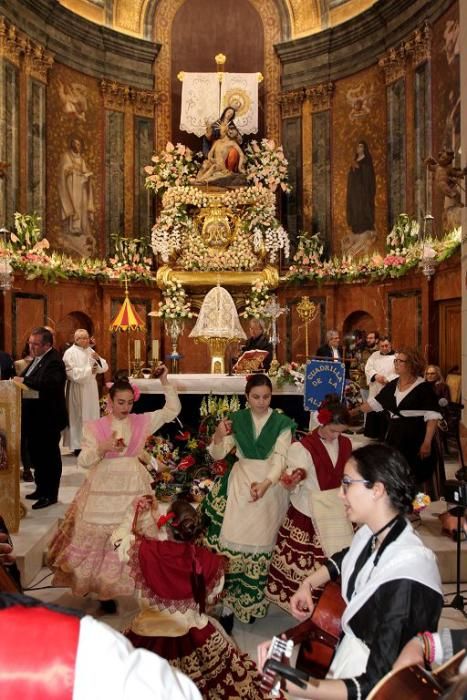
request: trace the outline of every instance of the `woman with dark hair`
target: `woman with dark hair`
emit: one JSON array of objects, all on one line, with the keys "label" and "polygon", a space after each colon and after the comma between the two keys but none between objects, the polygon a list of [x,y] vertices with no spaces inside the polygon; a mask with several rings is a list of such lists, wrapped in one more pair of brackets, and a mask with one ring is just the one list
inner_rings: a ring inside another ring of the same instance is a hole
[{"label": "woman with dark hair", "polygon": [[204,698],[249,698],[256,700],[264,698],[260,676],[253,661],[236,647],[210,620],[206,612],[206,605],[217,599],[223,588],[225,561],[221,556],[196,543],[201,530],[199,516],[191,504],[182,500],[173,501],[166,514],[158,517],[156,498],[146,496],[136,500],[130,510],[126,521],[114,534],[113,539],[123,559],[129,561],[130,570],[135,582],[140,610],[125,634],[135,648],[144,648],[166,659],[172,666],[188,675],[198,688]]},{"label": "woman with dark hair", "polygon": [[[330,581],[340,579],[341,593],[346,605],[342,618],[342,635],[326,679],[309,684],[302,690],[287,681],[287,690],[295,697],[308,697],[314,700],[355,700],[366,697],[371,689],[390,669],[406,643],[421,629],[435,632],[443,603],[441,581],[434,553],[424,546],[405,516],[411,512],[414,493],[409,466],[401,453],[388,446],[376,443],[355,450],[345,465],[341,488],[341,497],[349,520],[360,525],[350,547],[330,557],[324,565],[305,579],[291,601],[292,614],[301,621],[307,619],[313,610],[313,589]],[[259,646],[260,667],[262,669],[270,642]]]},{"label": "woman with dark hair", "polygon": [[272,389],[271,380],[264,373],[248,376],[246,387],[247,408],[234,413],[227,419],[220,422],[208,449],[213,459],[220,460],[235,448],[237,460],[230,471],[214,484],[213,489],[203,502],[203,510],[210,522],[206,536],[206,543],[229,559],[224,598],[224,615],[230,618],[223,623],[230,628],[233,623],[233,613],[241,621],[246,622],[266,615],[268,605],[264,595],[269,565],[277,534],[287,508],[288,494],[278,483],[285,467],[285,459],[295,425],[293,421],[284,415],[270,408]]},{"label": "woman with dark hair", "polygon": [[364,412],[385,410],[389,416],[389,425],[385,441],[390,445],[398,449],[406,458],[411,468],[415,482],[420,486],[432,476],[438,463],[442,473],[442,459],[434,439],[438,423],[442,418],[436,396],[431,385],[423,379],[425,361],[418,351],[404,346],[396,354],[394,361],[397,378],[387,383],[376,397],[370,399],[358,408]]},{"label": "woman with dark hair", "polygon": [[357,151],[348,174],[347,189],[347,222],[353,233],[360,234],[369,231],[374,231],[375,227],[375,204],[376,182],[372,158],[366,141],[360,141],[357,146]]},{"label": "woman with dark hair", "polygon": [[[347,521],[343,505],[338,495],[344,467],[352,451],[351,441],[343,435],[350,422],[350,414],[337,394],[326,395],[317,413],[318,427],[290,446],[286,458],[287,468],[280,480],[281,485],[290,491],[290,505],[278,534],[270,566],[267,587],[267,598],[290,613],[290,600],[304,578],[324,562],[325,557],[351,543],[353,533],[351,525]],[[318,598],[321,590],[314,590],[314,601]]]},{"label": "woman with dark hair", "polygon": [[115,604],[111,599],[115,596],[133,594],[134,585],[125,566],[120,562],[110,540],[111,533],[119,524],[136,496],[152,493],[152,479],[141,459],[147,437],[178,415],[181,407],[177,392],[167,381],[167,368],[160,377],[166,395],[166,403],[163,408],[150,413],[136,414],[131,413],[134,402],[134,390],[127,380],[117,380],[109,390],[111,414],[97,420],[84,423],[82,450],[78,459],[78,466],[91,469],[84,483],[77,493],[49,547],[48,563],[54,572],[53,585],[71,586],[73,594],[83,596],[93,592],[103,601],[102,606],[105,612],[115,612]]}]

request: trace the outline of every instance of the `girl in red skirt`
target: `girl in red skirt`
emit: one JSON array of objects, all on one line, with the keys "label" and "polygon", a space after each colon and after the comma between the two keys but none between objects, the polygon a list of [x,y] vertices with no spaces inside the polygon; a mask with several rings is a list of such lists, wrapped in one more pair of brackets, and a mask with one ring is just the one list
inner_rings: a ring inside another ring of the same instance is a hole
[{"label": "girl in red skirt", "polygon": [[[327,395],[317,414],[319,426],[300,441],[291,445],[286,456],[287,468],[281,479],[282,486],[290,491],[290,505],[283,523],[279,531],[269,571],[267,587],[267,598],[290,613],[290,599],[305,578],[322,564],[326,557],[350,544],[353,532],[346,518],[342,502],[338,496],[344,466],[352,450],[351,441],[342,434],[348,427],[350,417],[347,409],[336,394]],[[316,596],[321,592],[318,588]]]},{"label": "girl in red skirt", "polygon": [[125,634],[135,647],[149,650],[168,660],[170,664],[190,677],[204,698],[248,698],[260,700],[266,697],[260,686],[261,678],[253,661],[243,653],[215,626],[205,612],[205,603],[214,601],[222,591],[224,574],[224,558],[195,543],[200,531],[199,517],[193,507],[185,501],[177,500],[172,503],[167,514],[158,518],[156,512],[157,504],[154,498],[145,496],[136,501],[132,517],[131,531],[124,526],[115,533],[114,540],[120,547],[122,557],[129,559],[130,569],[135,581],[141,609]]}]

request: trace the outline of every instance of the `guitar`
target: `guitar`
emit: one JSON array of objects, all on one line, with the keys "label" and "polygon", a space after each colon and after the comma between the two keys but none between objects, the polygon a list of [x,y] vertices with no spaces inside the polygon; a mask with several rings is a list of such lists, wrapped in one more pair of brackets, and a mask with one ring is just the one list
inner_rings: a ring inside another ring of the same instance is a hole
[{"label": "guitar", "polygon": [[461,650],[444,664],[431,673],[418,665],[411,665],[388,673],[377,683],[367,697],[367,700],[392,700],[396,697],[402,700],[430,700],[441,697],[452,679],[457,673],[460,665],[466,654],[466,650]]},{"label": "guitar", "polygon": [[263,674],[262,687],[274,697],[278,697],[280,690],[280,679],[272,668],[275,664],[268,665],[267,661],[271,659],[278,663],[290,659],[294,645],[300,643],[300,647],[296,664],[296,668],[303,672],[300,677],[312,676],[314,678],[324,678],[330,666],[341,635],[341,618],[346,605],[341,595],[340,585],[334,582],[327,582],[310,618],[298,625],[285,631],[281,637],[273,637],[265,665],[267,671]]}]

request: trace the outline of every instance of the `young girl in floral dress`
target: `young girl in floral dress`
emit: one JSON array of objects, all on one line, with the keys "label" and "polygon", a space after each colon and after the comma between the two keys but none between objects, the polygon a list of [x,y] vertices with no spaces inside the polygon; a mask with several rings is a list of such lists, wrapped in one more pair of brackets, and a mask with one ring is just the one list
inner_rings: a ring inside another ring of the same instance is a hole
[{"label": "young girl in floral dress", "polygon": [[218,426],[208,449],[215,460],[221,459],[235,448],[237,459],[230,472],[226,474],[217,482],[202,504],[203,510],[210,522],[206,536],[206,543],[220,553],[229,559],[224,596],[224,616],[235,614],[240,621],[246,622],[266,615],[268,605],[264,594],[270,560],[278,530],[287,509],[288,493],[278,483],[285,467],[285,457],[291,442],[294,422],[284,415],[271,409],[272,384],[265,374],[257,374],[248,378],[246,388],[247,408],[233,413],[230,419],[221,421]]},{"label": "young girl in floral dress", "polygon": [[[280,481],[284,488],[291,491],[289,508],[278,534],[270,566],[267,587],[267,598],[290,613],[290,600],[304,578],[323,563],[325,557],[349,544],[352,538],[352,528],[345,516],[344,508],[338,494],[344,467],[352,449],[351,441],[342,434],[347,428],[350,420],[349,412],[336,394],[327,396],[321,405],[317,415],[319,426],[300,441],[291,445],[286,456],[287,468]],[[315,598],[321,593],[318,588],[314,593]]]},{"label": "young girl in floral dress", "polygon": [[83,596],[89,593],[96,593],[105,612],[115,612],[115,604],[111,598],[120,595],[132,595],[135,586],[125,566],[119,559],[110,540],[111,534],[123,519],[135,496],[152,493],[152,478],[140,458],[143,452],[146,439],[165,423],[174,419],[180,411],[181,407],[176,391],[167,381],[167,368],[159,378],[166,392],[166,403],[163,408],[150,413],[136,414],[131,413],[134,401],[134,391],[128,381],[122,380],[115,382],[109,391],[111,415],[84,424],[82,450],[78,459],[78,465],[90,470],[84,483],[77,493],[49,547],[48,562],[54,573],[53,584],[60,586],[70,586],[75,595]]}]

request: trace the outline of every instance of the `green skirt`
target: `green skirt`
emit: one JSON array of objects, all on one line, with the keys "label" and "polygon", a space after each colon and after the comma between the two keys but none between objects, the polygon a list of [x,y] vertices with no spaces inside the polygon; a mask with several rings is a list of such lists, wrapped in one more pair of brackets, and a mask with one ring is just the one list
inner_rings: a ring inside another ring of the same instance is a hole
[{"label": "green skirt", "polygon": [[219,541],[226,505],[229,474],[225,473],[214,485],[211,491],[202,502],[201,509],[209,524],[205,537],[205,544],[227,558],[229,563],[226,571],[223,601],[234,613],[241,622],[248,623],[251,618],[261,618],[266,616],[269,603],[265,597],[268,573],[272,552],[251,553],[240,551],[236,551],[221,545]]}]

